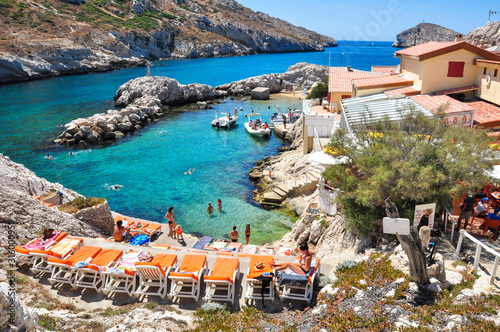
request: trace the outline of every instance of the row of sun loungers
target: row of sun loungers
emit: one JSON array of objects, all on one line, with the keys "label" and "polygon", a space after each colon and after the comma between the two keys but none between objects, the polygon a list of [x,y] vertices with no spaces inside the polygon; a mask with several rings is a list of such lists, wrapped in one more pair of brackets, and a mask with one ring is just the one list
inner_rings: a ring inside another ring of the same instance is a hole
[{"label": "row of sun loungers", "polygon": [[[205,283],[206,288],[203,299],[209,301],[219,301],[234,302],[236,290],[235,285],[240,275],[240,259],[250,257],[250,265],[246,272],[246,288],[245,299],[258,299],[274,301],[276,274],[270,265],[275,259],[270,255],[261,255],[240,253],[237,257],[232,257],[232,252],[219,251],[212,269],[208,269],[206,254],[186,253],[179,264],[177,254],[173,253],[151,255],[146,251],[130,251],[124,254],[122,250],[107,249],[91,246],[83,246],[83,239],[58,233],[48,246],[34,246],[39,239],[35,240],[24,246],[15,248],[20,262],[31,264],[31,271],[40,276],[46,273],[51,274],[48,279],[51,284],[70,284],[74,289],[83,288],[90,288],[107,295],[111,293],[123,293],[140,296],[154,295],[164,299],[167,295],[170,299],[184,297],[199,301],[201,284]],[[285,278],[286,273],[280,275],[280,297],[311,302],[314,282],[319,269],[319,260],[314,259],[315,267],[308,276],[301,276]],[[273,273],[272,284],[262,293],[262,280],[258,277],[265,273]],[[259,270],[255,268],[256,262],[263,262],[264,268]]]}]

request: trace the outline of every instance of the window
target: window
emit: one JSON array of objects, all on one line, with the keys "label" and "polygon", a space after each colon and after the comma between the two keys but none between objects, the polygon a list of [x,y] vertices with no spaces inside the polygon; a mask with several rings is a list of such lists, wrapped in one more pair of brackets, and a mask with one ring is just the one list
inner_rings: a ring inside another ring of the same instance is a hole
[{"label": "window", "polygon": [[483,75],[486,75],[487,70],[486,66],[483,71]]},{"label": "window", "polygon": [[494,73],[494,77],[497,77],[498,69],[495,69]]},{"label": "window", "polygon": [[463,77],[463,74],[465,62],[455,62],[451,61],[449,62],[448,73],[447,77]]}]

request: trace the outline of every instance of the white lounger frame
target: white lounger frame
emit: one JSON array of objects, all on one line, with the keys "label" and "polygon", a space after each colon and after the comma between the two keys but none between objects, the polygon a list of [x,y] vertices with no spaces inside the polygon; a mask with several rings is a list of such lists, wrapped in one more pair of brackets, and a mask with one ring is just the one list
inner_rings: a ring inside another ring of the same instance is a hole
[{"label": "white lounger frame", "polygon": [[[76,289],[80,287],[85,288],[90,288],[94,289],[99,293],[102,289],[105,283],[105,276],[103,272],[100,272],[90,268],[85,267],[83,268],[79,268],[73,267],[72,269],[75,274],[72,284],[73,288]],[[106,266],[102,266],[102,268],[106,267],[107,268],[113,267],[123,254],[114,261],[109,262]]]},{"label": "white lounger frame", "polygon": [[[235,287],[237,279],[239,275],[239,263],[237,268],[233,274],[233,282],[220,280],[208,280],[204,279],[206,286],[205,297],[204,295],[203,300],[214,301],[226,301],[234,304],[235,292],[236,288]],[[223,293],[221,294],[217,294],[218,291]],[[212,271],[206,275],[209,276]]]},{"label": "white lounger frame", "polygon": [[136,287],[137,272],[134,272],[133,276],[125,273],[121,274],[112,273],[104,271],[103,273],[105,277],[105,283],[102,289],[103,293],[107,295],[110,293],[126,293],[131,297],[135,291]]},{"label": "white lounger frame", "polygon": [[[142,265],[136,266],[136,272],[139,277],[139,285],[137,289],[134,293],[137,295],[154,295],[159,296],[162,300],[166,297],[167,291],[168,281],[168,277],[172,268],[177,265],[177,258],[173,265],[165,268],[165,277],[161,272],[159,266],[147,265]],[[159,289],[155,292],[149,290],[150,287],[156,287]]]},{"label": "white lounger frame", "polygon": [[[53,269],[54,269],[54,265],[48,265],[48,257],[57,258],[47,254],[37,253],[33,253],[32,267],[30,270],[32,273],[41,275],[45,273],[52,273]],[[83,246],[83,242],[77,243],[76,249],[72,249],[70,248],[62,254],[61,259],[66,259],[74,253]],[[53,246],[46,249],[50,250]]]},{"label": "white lounger frame", "polygon": [[[175,297],[192,298],[197,302],[198,302],[200,294],[201,279],[202,281],[204,271],[207,267],[207,260],[204,266],[198,272],[198,280],[191,277],[171,276],[167,278],[171,280],[170,292],[168,294],[169,300]],[[181,290],[185,287],[189,287],[189,291],[185,291]],[[178,272],[178,267],[175,272]]]},{"label": "white lounger frame", "polygon": [[305,286],[296,286],[287,284],[280,287],[281,292],[280,296],[280,300],[287,299],[306,301],[310,304],[312,300],[314,284],[316,280],[316,276],[320,273],[320,266],[318,266],[308,282]]},{"label": "white lounger frame", "polygon": [[[246,290],[245,299],[250,299],[257,300],[262,299],[261,291],[262,287],[262,281],[255,279],[249,279],[248,276],[250,273],[250,269],[248,267],[246,277],[247,275],[246,282]],[[269,286],[269,290],[264,293],[264,300],[270,300],[273,304],[275,301],[275,288],[274,277]],[[273,268],[273,275],[276,276],[276,272]]]},{"label": "white lounger frame", "polygon": [[[17,263],[31,265],[34,259],[33,255],[31,252],[27,254],[16,252],[15,253],[15,259]],[[46,250],[51,247],[57,243],[53,239],[50,243],[46,243],[45,251]],[[40,240],[42,238],[37,238],[32,240],[23,246],[28,246],[33,244]]]},{"label": "white lounger frame", "polygon": [[[69,284],[73,284],[74,280],[75,280],[76,274],[72,266],[61,263],[49,262],[46,264],[52,268],[51,277],[47,280],[52,284],[58,283]],[[94,259],[90,256],[85,262],[89,263]]]}]

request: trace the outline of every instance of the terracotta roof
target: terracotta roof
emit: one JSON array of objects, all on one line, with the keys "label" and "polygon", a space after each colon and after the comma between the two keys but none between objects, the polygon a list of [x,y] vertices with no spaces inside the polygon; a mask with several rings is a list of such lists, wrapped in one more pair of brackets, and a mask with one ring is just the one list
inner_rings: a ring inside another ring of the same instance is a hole
[{"label": "terracotta roof", "polygon": [[496,61],[498,60],[493,60],[479,59],[475,59],[475,62],[478,63],[484,63],[491,64],[500,65],[500,60]]},{"label": "terracotta roof", "polygon": [[352,93],[352,87],[351,80],[353,79],[367,77],[377,77],[383,74],[351,69],[349,72],[346,67],[330,67],[329,86],[329,92],[334,92]]},{"label": "terracotta roof", "polygon": [[471,107],[475,110],[474,117],[474,122],[482,126],[488,127],[499,126],[500,124],[500,107],[483,101],[476,101],[472,102],[465,103],[470,107]]},{"label": "terracotta roof", "polygon": [[448,108],[444,109],[444,112],[447,114],[458,112],[462,112],[474,110],[471,106],[454,99],[446,95],[418,95],[409,97],[425,108],[431,112],[435,112],[438,107],[444,104],[448,104]]},{"label": "terracotta roof", "polygon": [[372,66],[371,69],[372,73],[373,72],[388,74],[395,74],[395,71],[397,66]]},{"label": "terracotta roof", "polygon": [[409,87],[398,88],[384,91],[384,93],[388,96],[389,96],[397,94],[401,94],[406,96],[410,96],[420,94],[421,91],[417,89],[413,86],[407,86]]},{"label": "terracotta roof", "polygon": [[461,49],[465,49],[487,59],[492,60],[500,61],[500,57],[499,55],[462,41],[454,42],[439,42],[431,41],[426,43],[425,43],[398,51],[393,54],[396,56],[407,56],[415,58],[421,61],[441,55]]},{"label": "terracotta roof", "polygon": [[398,87],[404,86],[413,85],[413,80],[397,75],[387,75],[383,76],[366,78],[353,79],[352,82],[355,87],[359,89],[363,89],[379,87]]},{"label": "terracotta roof", "polygon": [[469,86],[461,87],[443,90],[433,92],[434,95],[445,95],[454,93],[458,93],[463,92],[475,90],[479,89],[479,86],[477,85],[471,85]]}]

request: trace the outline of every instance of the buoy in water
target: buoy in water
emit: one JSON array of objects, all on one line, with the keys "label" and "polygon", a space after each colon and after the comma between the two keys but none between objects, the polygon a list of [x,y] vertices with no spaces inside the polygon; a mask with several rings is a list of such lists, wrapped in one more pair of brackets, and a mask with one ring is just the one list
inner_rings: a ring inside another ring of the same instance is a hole
[{"label": "buoy in water", "polygon": [[247,117],[247,114],[243,115],[246,117]]}]

